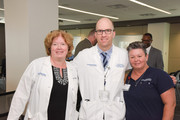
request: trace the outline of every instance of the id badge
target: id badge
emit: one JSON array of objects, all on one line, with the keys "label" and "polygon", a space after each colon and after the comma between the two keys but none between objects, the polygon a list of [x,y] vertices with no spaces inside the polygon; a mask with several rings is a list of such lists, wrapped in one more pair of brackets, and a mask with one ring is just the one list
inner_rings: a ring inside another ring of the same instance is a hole
[{"label": "id badge", "polygon": [[105,90],[100,90],[99,93],[99,97],[102,102],[107,102],[109,99],[109,95],[110,97],[109,93],[110,95],[109,91]]},{"label": "id badge", "polygon": [[131,85],[129,84],[125,84],[123,88],[124,91],[129,91],[129,89]]}]

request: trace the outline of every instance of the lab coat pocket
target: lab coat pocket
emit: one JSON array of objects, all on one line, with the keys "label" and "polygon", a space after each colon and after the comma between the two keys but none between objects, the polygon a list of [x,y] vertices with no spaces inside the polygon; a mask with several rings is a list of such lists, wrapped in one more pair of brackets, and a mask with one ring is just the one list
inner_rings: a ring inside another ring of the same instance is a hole
[{"label": "lab coat pocket", "polygon": [[100,105],[95,101],[92,102],[88,101],[83,101],[81,105],[80,111],[79,120],[96,120],[97,119],[99,115],[98,116],[100,109]]},{"label": "lab coat pocket", "polygon": [[107,107],[107,108],[109,112],[107,116],[107,120],[124,120],[125,116],[125,112],[126,108],[125,110],[125,105],[124,101],[120,101],[116,102],[117,101],[114,101],[110,102],[108,106]]},{"label": "lab coat pocket", "polygon": [[39,113],[35,113],[34,116],[28,109],[27,112],[27,119],[30,120],[40,120],[39,117]]}]

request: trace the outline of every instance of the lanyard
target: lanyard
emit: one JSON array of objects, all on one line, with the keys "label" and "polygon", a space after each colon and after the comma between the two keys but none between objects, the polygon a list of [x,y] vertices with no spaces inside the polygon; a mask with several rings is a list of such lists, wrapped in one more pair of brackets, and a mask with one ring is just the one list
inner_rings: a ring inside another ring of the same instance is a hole
[{"label": "lanyard", "polygon": [[[139,83],[142,79],[145,73],[145,72],[135,81],[135,88]],[[130,84],[130,80],[132,79],[131,76],[130,76],[131,74],[128,77],[128,84]],[[132,73],[132,72],[131,72]]]},{"label": "lanyard", "polygon": [[109,72],[110,68],[111,67],[107,67],[107,70],[105,71],[104,78],[104,91],[105,89],[106,83],[107,73]]}]

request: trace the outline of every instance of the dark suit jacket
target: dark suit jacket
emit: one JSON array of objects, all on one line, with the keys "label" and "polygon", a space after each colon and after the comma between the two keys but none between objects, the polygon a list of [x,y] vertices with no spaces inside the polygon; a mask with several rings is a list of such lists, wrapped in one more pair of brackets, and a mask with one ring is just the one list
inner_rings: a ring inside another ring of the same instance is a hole
[{"label": "dark suit jacket", "polygon": [[74,56],[78,56],[76,55],[82,50],[86,48],[88,48],[92,47],[92,45],[90,41],[86,38],[85,39],[78,43],[78,45],[76,47]]},{"label": "dark suit jacket", "polygon": [[162,52],[159,50],[151,46],[151,48],[149,53],[149,57],[147,63],[147,64],[152,67],[162,69],[163,70],[164,69],[164,65],[163,61]]}]

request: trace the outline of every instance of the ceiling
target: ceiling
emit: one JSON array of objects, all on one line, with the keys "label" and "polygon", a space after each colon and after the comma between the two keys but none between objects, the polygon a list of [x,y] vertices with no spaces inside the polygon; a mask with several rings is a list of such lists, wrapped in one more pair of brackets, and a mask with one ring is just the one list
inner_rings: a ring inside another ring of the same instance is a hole
[{"label": "ceiling", "polygon": [[[112,16],[120,18],[116,20],[112,19],[113,22],[118,21],[141,20],[144,19],[160,18],[169,17],[180,16],[180,0],[139,0],[139,1],[158,8],[172,13],[171,15],[167,14],[148,8],[134,3],[128,0],[59,0],[59,5],[60,5],[72,8],[86,11],[91,12]],[[59,9],[59,14],[61,18],[64,18],[77,20],[81,21],[80,23],[76,23],[63,21],[60,22],[60,26],[66,25],[85,24],[96,23],[96,22],[100,17],[72,11],[63,9]]]},{"label": "ceiling", "polygon": [[[171,14],[167,14],[148,8],[134,3],[128,0],[59,0],[59,5],[81,10],[100,14],[104,14],[110,16],[118,17],[120,19],[114,20],[116,19],[110,19],[114,22],[120,21],[139,20],[152,19],[170,17],[175,17],[179,16],[180,17],[180,0],[139,0],[139,1],[144,3],[158,8],[173,13]],[[97,20],[102,17],[76,12],[71,11],[65,9],[59,8],[59,17],[63,18],[77,20],[82,22],[79,23],[63,21],[60,20],[60,26],[77,25],[89,24],[96,23]],[[0,18],[1,20],[3,16],[4,18],[4,11],[0,10]],[[0,8],[4,8],[3,4],[3,0],[0,0]],[[180,23],[180,19],[179,18],[179,21]]]}]

